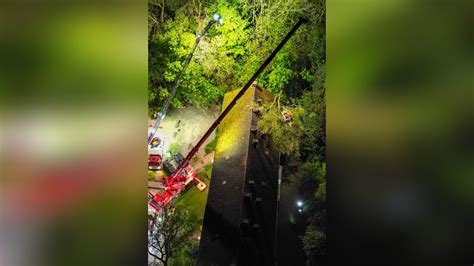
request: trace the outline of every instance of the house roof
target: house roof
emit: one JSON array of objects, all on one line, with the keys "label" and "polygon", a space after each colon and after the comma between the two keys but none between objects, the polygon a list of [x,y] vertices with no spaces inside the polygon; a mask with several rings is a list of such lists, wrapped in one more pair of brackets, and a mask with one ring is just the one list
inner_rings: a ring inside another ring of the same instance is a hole
[{"label": "house roof", "polygon": [[[271,94],[253,85],[241,98],[234,107],[223,120],[218,129],[218,140],[212,173],[204,219],[200,247],[200,264],[205,265],[219,264],[226,265],[262,256],[249,253],[247,246],[257,245],[260,240],[269,241],[266,245],[270,246],[264,257],[269,257],[273,252],[276,209],[276,199],[278,172],[278,163],[279,153],[270,147],[271,152],[265,153],[268,148],[263,146],[262,140],[254,148],[252,139],[258,139],[257,135],[250,130],[258,119],[252,111],[257,98],[261,98],[266,103],[273,98]],[[258,224],[263,228],[258,240],[250,238],[243,230],[241,223],[246,219],[250,221],[251,225]],[[235,90],[226,94],[224,98],[223,109],[227,106],[239,90]],[[263,211],[257,211],[255,206],[255,199],[259,196],[264,198]],[[253,203],[246,202],[244,195],[253,191]],[[248,181],[258,182],[250,187]],[[267,217],[262,221],[262,214]]]}]

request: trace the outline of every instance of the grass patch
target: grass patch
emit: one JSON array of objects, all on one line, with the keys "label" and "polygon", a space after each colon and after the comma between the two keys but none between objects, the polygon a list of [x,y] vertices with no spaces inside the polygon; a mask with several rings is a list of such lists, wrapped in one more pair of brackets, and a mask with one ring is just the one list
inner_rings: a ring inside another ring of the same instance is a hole
[{"label": "grass patch", "polygon": [[215,150],[215,149],[217,145],[217,137],[216,137],[205,146],[205,153],[208,154]]},{"label": "grass patch", "polygon": [[[181,205],[186,207],[190,212],[192,218],[195,219],[196,225],[196,229],[201,228],[204,216],[204,212],[207,200],[208,192],[208,188],[201,192],[196,187],[192,187],[178,197],[177,206]],[[209,182],[208,179],[200,179],[204,182],[209,186]]]},{"label": "grass patch", "polygon": [[211,177],[212,169],[212,164],[208,164],[204,165],[204,167],[206,174],[209,178]]},{"label": "grass patch", "polygon": [[154,180],[156,176],[156,173],[153,171],[148,171],[148,180]]},{"label": "grass patch", "polygon": [[200,180],[202,180],[206,179],[210,180],[210,176],[208,175],[206,171],[200,171],[202,172],[198,172],[197,175]]}]

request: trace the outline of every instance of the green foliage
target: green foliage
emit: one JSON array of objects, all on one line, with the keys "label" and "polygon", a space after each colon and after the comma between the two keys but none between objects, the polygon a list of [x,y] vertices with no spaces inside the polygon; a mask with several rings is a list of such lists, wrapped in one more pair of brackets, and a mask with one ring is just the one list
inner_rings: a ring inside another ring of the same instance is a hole
[{"label": "green foliage", "polygon": [[154,180],[156,176],[156,173],[153,171],[148,171],[148,180]]},{"label": "green foliage", "polygon": [[310,257],[319,253],[318,255],[322,255],[325,254],[326,239],[326,235],[322,232],[318,230],[315,226],[311,225],[309,225],[306,229],[304,235],[300,237],[303,243],[303,249],[305,253],[308,257]]},{"label": "green foliage", "polygon": [[263,81],[263,86],[268,90],[274,94],[280,93],[283,89],[289,82],[294,75],[292,67],[292,60],[287,50],[284,49],[275,57],[272,69],[268,73],[268,74],[259,80]]},{"label": "green foliage", "polygon": [[282,97],[287,100],[295,96],[299,97],[315,80],[314,74],[325,61],[324,1],[320,0],[313,1],[299,0],[292,1],[278,0],[267,2],[259,1],[253,2],[220,0],[215,2],[202,3],[198,1],[156,1],[149,4],[149,100],[151,112],[159,110],[168,95],[168,91],[181,71],[183,63],[191,50],[196,36],[212,18],[212,14],[218,10],[224,21],[223,25],[214,24],[202,39],[187,70],[181,80],[177,94],[171,103],[173,107],[178,108],[190,104],[205,107],[219,102],[227,91],[240,87],[245,83],[267,57],[301,15],[310,18],[308,25],[301,28],[285,46],[258,79],[260,85],[274,93],[285,92]]},{"label": "green foliage", "polygon": [[206,170],[206,175],[208,178],[209,180],[211,177],[213,166],[212,164],[207,164],[204,166],[205,172]]},{"label": "green foliage", "polygon": [[173,266],[191,266],[196,265],[196,263],[198,256],[199,242],[196,240],[192,239],[188,241],[186,241],[186,242],[181,249],[176,252],[172,257],[170,257],[168,265]]},{"label": "green foliage", "polygon": [[[180,195],[177,199],[177,206],[180,208],[185,208],[189,210],[191,218],[194,222],[195,226],[194,230],[198,230],[202,224],[207,198],[208,189],[201,191],[195,188],[191,188],[185,191],[184,194]],[[208,179],[203,178],[202,181],[209,185]]]},{"label": "green foliage", "polygon": [[318,202],[323,203],[327,202],[326,201],[326,180],[324,179],[319,185],[315,193],[315,198]]},{"label": "green foliage", "polygon": [[160,251],[153,256],[165,265],[168,265],[169,260],[182,251],[189,243],[191,235],[196,225],[196,221],[193,218],[189,210],[182,206],[169,206],[168,208],[164,208],[161,212],[157,214],[155,221],[156,232],[152,237],[153,241],[148,244]]},{"label": "green foliage", "polygon": [[309,199],[309,207],[316,204],[320,201],[315,201],[315,197],[317,193],[317,190],[320,185],[324,183],[324,188],[325,185],[326,166],[324,162],[313,160],[315,161],[310,161],[303,163],[299,172],[299,185],[300,189],[299,192],[307,199]]},{"label": "green foliage", "polygon": [[169,145],[169,147],[168,152],[172,155],[174,156],[175,155],[179,153],[180,151],[180,146],[178,142],[174,142]]},{"label": "green foliage", "polygon": [[210,178],[207,176],[207,175],[206,171],[201,171],[197,173],[198,178],[202,180]]},{"label": "green foliage", "polygon": [[149,90],[153,92],[149,94],[150,109],[159,110],[167,96],[162,89],[169,90],[182,68],[182,64],[190,52],[197,34],[201,32],[205,26],[211,19],[212,14],[217,10],[225,19],[225,23],[221,25],[214,24],[205,37],[201,40],[192,60],[180,82],[180,86],[176,95],[172,102],[172,107],[181,107],[187,104],[202,106],[208,106],[217,102],[229,88],[236,86],[234,77],[238,77],[244,55],[248,53],[245,45],[249,37],[247,32],[248,22],[240,16],[236,8],[231,6],[226,1],[216,1],[218,2],[203,8],[205,12],[209,16],[195,15],[195,6],[190,3],[177,10],[173,19],[166,20],[156,32],[151,32],[149,39]]},{"label": "green foliage", "polygon": [[215,149],[217,145],[217,136],[216,138],[209,142],[205,147],[205,153],[208,154],[215,150]]},{"label": "green foliage", "polygon": [[[308,18],[309,22],[300,28],[257,79],[257,83],[277,96],[277,102],[263,106],[261,119],[258,123],[259,130],[269,135],[277,148],[284,154],[288,154],[299,167],[300,188],[305,198],[305,214],[309,217],[310,226],[302,240],[305,246],[305,250],[313,255],[324,253],[325,231],[326,182],[325,177],[325,82],[325,0],[301,0],[243,1],[239,0],[195,1],[167,1],[153,0],[149,5],[149,91],[148,98],[150,115],[160,110],[192,47],[196,37],[210,20],[214,12],[219,11],[225,22],[221,25],[214,24],[202,39],[186,71],[180,81],[180,86],[171,104],[174,109],[190,105],[205,107],[221,103],[224,93],[243,86],[300,17]],[[291,123],[283,122],[281,111],[291,111],[292,115]],[[205,147],[206,154],[215,149],[214,140]],[[212,165],[205,165],[206,175],[211,177]],[[187,265],[186,260],[176,259],[176,265]],[[195,197],[190,190],[180,198]],[[172,154],[178,150],[180,146],[169,149]]]},{"label": "green foliage", "polygon": [[[301,147],[303,159],[310,160],[314,159],[325,160],[325,154],[326,138],[325,131],[326,123],[325,116],[326,112],[325,97],[325,90],[323,82],[314,82],[312,91],[305,92],[301,98],[300,103],[305,112],[302,117],[302,121],[304,126],[304,134],[302,138]],[[322,67],[315,75],[318,81],[323,80],[324,74],[324,68]]]},{"label": "green foliage", "polygon": [[[272,104],[264,104],[260,109],[262,115],[260,119],[258,120],[257,125],[260,131],[261,132],[270,136],[275,146],[282,154],[291,155],[296,157],[299,155],[300,145],[300,140],[303,135],[304,131],[303,125],[301,121],[301,117],[305,111],[300,107],[284,107],[280,105],[279,98],[278,96]],[[291,121],[285,122],[282,115],[283,110],[289,112],[293,115]]]},{"label": "green foliage", "polygon": [[326,164],[318,160],[314,159],[303,163],[299,172],[299,193],[304,196],[305,202],[304,212],[308,217],[309,224],[304,234],[301,238],[306,255],[313,261],[318,256],[325,255],[326,210]]}]

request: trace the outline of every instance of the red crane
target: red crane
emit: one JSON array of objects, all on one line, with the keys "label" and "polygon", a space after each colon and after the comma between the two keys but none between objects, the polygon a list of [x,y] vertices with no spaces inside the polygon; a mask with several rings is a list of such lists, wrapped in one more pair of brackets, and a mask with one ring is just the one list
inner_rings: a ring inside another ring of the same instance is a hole
[{"label": "red crane", "polygon": [[202,181],[197,178],[195,173],[189,163],[202,145],[222,121],[256,79],[296,31],[306,20],[304,19],[299,19],[299,20],[275,49],[250,79],[238,93],[230,103],[205,133],[198,142],[191,150],[180,164],[175,172],[171,176],[165,180],[165,188],[163,192],[153,195],[153,193],[149,192],[150,199],[148,204],[158,211],[166,207],[171,200],[180,193],[183,188],[191,181],[194,180],[198,182],[198,189],[203,190],[207,187]]}]

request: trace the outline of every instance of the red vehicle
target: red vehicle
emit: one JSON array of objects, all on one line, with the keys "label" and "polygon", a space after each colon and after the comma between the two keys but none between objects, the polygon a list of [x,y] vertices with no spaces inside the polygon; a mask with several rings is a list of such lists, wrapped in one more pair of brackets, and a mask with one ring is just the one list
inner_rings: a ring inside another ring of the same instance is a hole
[{"label": "red vehicle", "polygon": [[162,156],[158,154],[150,154],[148,160],[148,169],[151,170],[160,170],[162,167]]},{"label": "red vehicle", "polygon": [[201,191],[206,190],[207,186],[204,182],[199,179],[191,166],[187,165],[186,167],[181,169],[172,174],[171,177],[163,177],[163,183],[166,189],[161,193],[153,194],[149,192],[149,205],[157,211],[161,211],[161,208],[166,207],[173,198],[180,194],[183,189],[191,182],[194,181],[196,188]]}]

